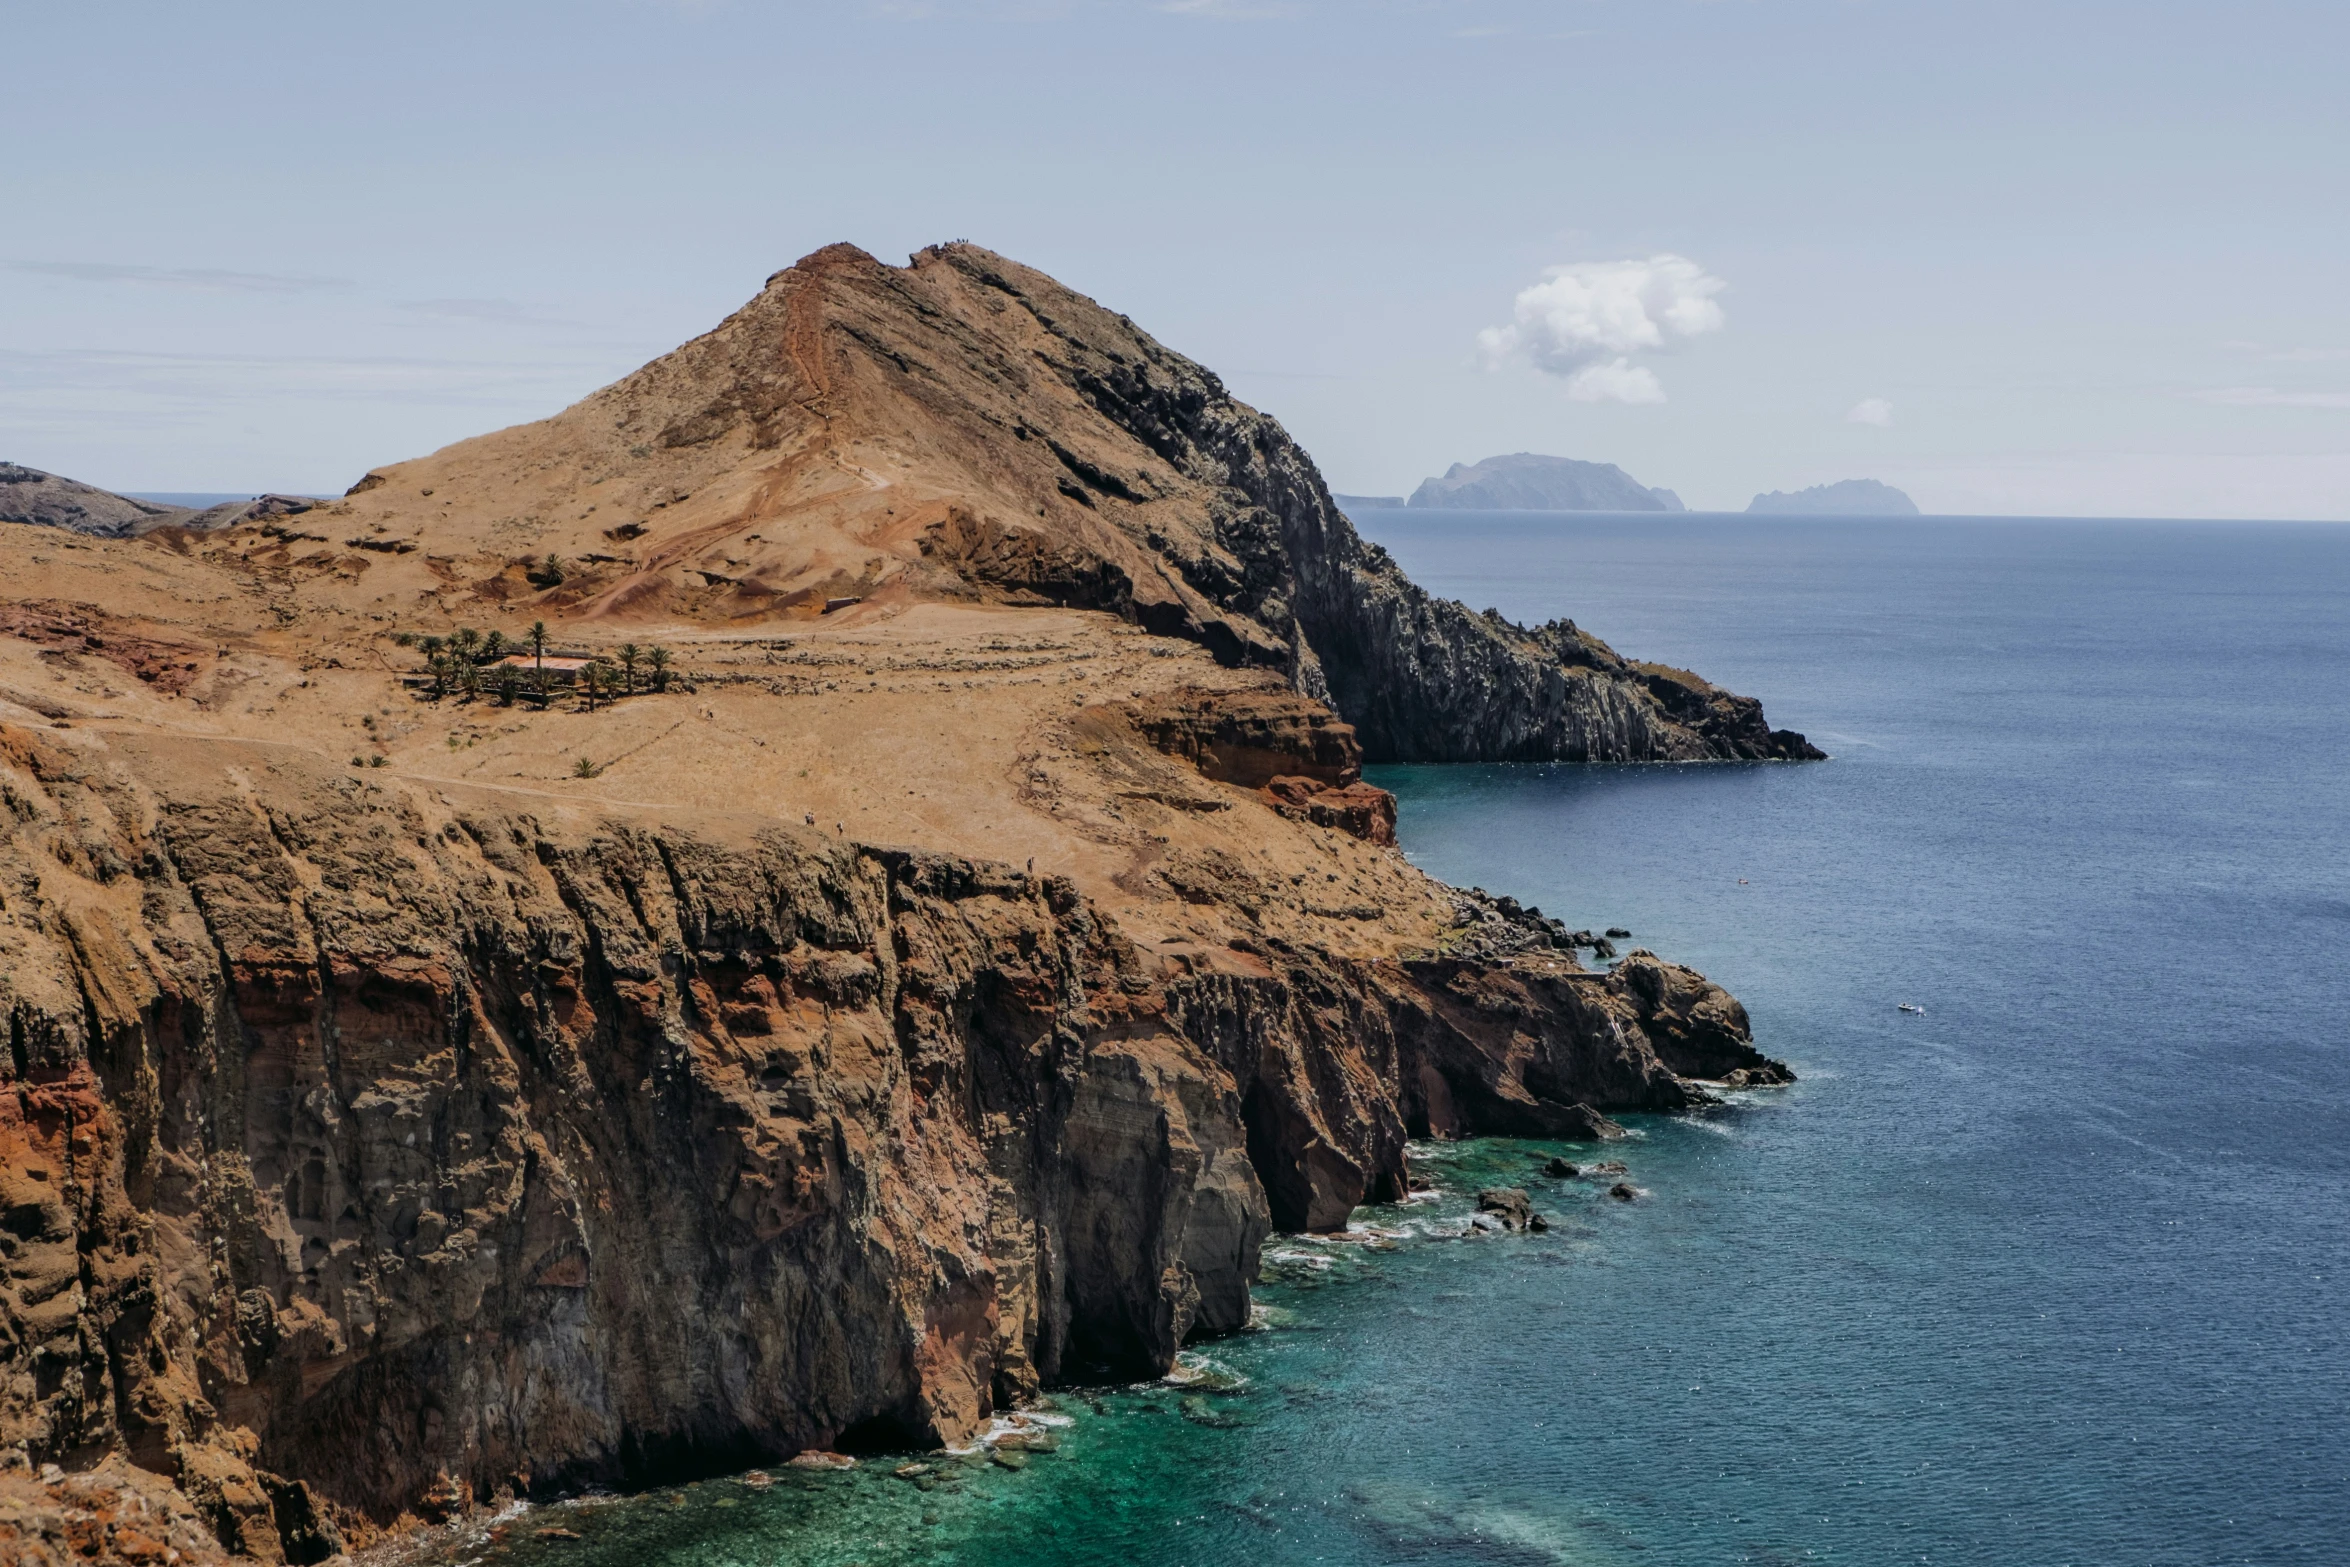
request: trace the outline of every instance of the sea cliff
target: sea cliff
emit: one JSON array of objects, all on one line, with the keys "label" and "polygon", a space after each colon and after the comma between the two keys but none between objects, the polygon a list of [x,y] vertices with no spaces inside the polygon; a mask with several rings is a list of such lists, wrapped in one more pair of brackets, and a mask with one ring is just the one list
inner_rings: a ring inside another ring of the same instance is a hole
[{"label": "sea cliff", "polygon": [[1581,971],[1538,917],[1481,912],[1455,935],[1516,953],[1365,962],[1272,942],[1195,966],[1151,963],[1066,879],[747,820],[684,831],[653,816],[542,808],[370,779],[255,747],[218,769],[5,728],[8,1081],[0,1101],[9,1349],[0,1438],[39,1466],[117,1454],[177,1482],[227,1547],[270,1560],[490,1497],[717,1472],[832,1444],[937,1445],[1060,1376],[1155,1375],[1189,1337],[1238,1328],[1267,1231],[1336,1227],[1356,1204],[1405,1190],[1407,1135],[1604,1135],[1604,1109],[1672,1109],[1699,1097],[1687,1078],[1776,1080],[1735,1001],[1688,970],[1638,954],[1608,974]]},{"label": "sea cliff", "polygon": [[[787,271],[724,327],[558,416],[371,473],[342,502],[120,540],[0,527],[0,572],[19,587],[0,622],[0,1011],[0,1548],[26,1561],[311,1560],[496,1498],[721,1471],[819,1446],[948,1442],[1057,1378],[1163,1372],[1185,1340],[1240,1327],[1265,1236],[1342,1225],[1353,1206],[1406,1190],[1406,1138],[1498,1132],[1605,1137],[1610,1112],[1684,1107],[1718,1084],[1784,1081],[1720,988],[1644,951],[1594,971],[1556,918],[1435,884],[1396,851],[1393,800],[1361,778],[1365,756],[1701,759],[1804,754],[1745,698],[1617,656],[1567,623],[1529,630],[1428,597],[1338,515],[1312,465],[1274,423],[1101,307],[984,251],[948,246],[897,270],[840,247]],[[603,685],[486,685],[482,625],[519,641],[533,622]]]}]

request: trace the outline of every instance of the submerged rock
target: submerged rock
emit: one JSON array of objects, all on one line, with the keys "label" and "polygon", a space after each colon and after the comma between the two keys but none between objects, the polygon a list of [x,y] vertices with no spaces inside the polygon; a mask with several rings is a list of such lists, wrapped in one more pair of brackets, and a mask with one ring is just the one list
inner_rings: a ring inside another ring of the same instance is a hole
[{"label": "submerged rock", "polygon": [[1633,1201],[1641,1195],[1638,1189],[1627,1182],[1618,1182],[1608,1189],[1608,1196],[1618,1201],[1629,1202]]}]

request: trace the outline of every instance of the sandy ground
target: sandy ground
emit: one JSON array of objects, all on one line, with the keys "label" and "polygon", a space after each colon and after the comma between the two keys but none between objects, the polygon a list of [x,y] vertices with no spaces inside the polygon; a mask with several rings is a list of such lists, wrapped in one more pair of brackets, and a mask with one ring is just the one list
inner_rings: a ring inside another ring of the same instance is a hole
[{"label": "sandy ground", "polygon": [[[561,624],[553,645],[614,657],[623,640],[671,649],[672,687],[586,708],[573,696],[546,708],[429,694],[412,682],[424,658],[362,607],[310,606],[283,625],[285,601],[223,563],[158,540],[88,541],[14,528],[0,533],[14,635],[0,636],[0,715],[65,731],[119,757],[168,749],[185,765],[210,741],[257,742],[303,748],[384,777],[464,786],[579,805],[807,822],[857,841],[941,850],[1070,876],[1141,944],[1226,954],[1232,939],[1272,935],[1364,957],[1429,946],[1451,911],[1442,894],[1391,850],[1279,816],[1259,793],[1206,779],[1184,763],[1085,732],[1079,714],[1185,688],[1228,690],[1277,684],[1266,673],[1223,670],[1195,643],[1149,635],[1104,613],[928,602],[868,603],[829,616],[739,632],[691,623]],[[491,615],[469,623],[519,638],[527,625]]]}]

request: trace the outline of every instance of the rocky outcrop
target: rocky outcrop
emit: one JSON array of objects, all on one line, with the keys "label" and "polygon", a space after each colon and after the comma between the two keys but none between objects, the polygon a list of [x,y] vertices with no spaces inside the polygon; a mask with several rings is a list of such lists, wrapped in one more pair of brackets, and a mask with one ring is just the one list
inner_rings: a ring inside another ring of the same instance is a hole
[{"label": "rocky outcrop", "polygon": [[0,522],[52,527],[95,537],[120,538],[147,534],[169,527],[197,533],[216,531],[248,522],[282,519],[312,510],[317,503],[305,497],[269,494],[244,501],[231,501],[201,509],[155,502],[109,492],[90,485],[12,463],[0,462]]},{"label": "rocky outcrop", "polygon": [[1509,1233],[1525,1231],[1540,1232],[1548,1229],[1547,1219],[1532,1208],[1528,1194],[1523,1189],[1514,1187],[1493,1187],[1479,1191],[1476,1199],[1477,1211],[1472,1220],[1472,1234],[1490,1226]]},{"label": "rocky outcrop", "polygon": [[1351,726],[1339,721],[1324,703],[1289,693],[1263,691],[1215,692],[1180,690],[1124,710],[1135,732],[1156,749],[1189,762],[1208,778],[1260,790],[1262,798],[1282,815],[1345,832],[1375,844],[1395,843],[1396,803],[1391,793],[1361,781],[1362,751]]},{"label": "rocky outcrop", "polygon": [[1614,464],[1596,463],[1531,453],[1490,457],[1472,465],[1454,463],[1443,476],[1426,479],[1408,500],[1412,508],[1507,510],[1581,510],[1631,512],[1679,511],[1684,509],[1674,493],[1642,486]]},{"label": "rocky outcrop", "polygon": [[50,527],[101,537],[123,537],[158,526],[186,513],[181,509],[142,501],[14,463],[0,462],[0,522]]},{"label": "rocky outcrop", "polygon": [[1119,430],[1188,480],[1212,488],[1213,550],[1175,550],[1163,529],[1152,543],[1199,596],[1263,628],[1265,642],[1283,646],[1296,689],[1326,699],[1356,729],[1366,755],[1380,761],[1678,761],[1818,758],[1803,736],[1767,726],[1759,702],[1721,690],[1685,672],[1634,664],[1566,620],[1530,629],[1428,594],[1409,580],[1383,548],[1364,542],[1336,505],[1311,460],[1272,419],[1232,399],[1215,375],[1050,279],[976,247],[955,244],[917,256],[915,273],[945,269],[1028,312],[1054,343],[1044,362]]},{"label": "rocky outcrop", "polygon": [[1135,728],[1159,750],[1192,762],[1208,778],[1261,789],[1279,777],[1302,778],[1326,786],[1343,787],[1361,779],[1362,752],[1353,730],[1320,702],[1287,693],[1267,692],[1223,693],[1183,690],[1130,709]]},{"label": "rocky outcrop", "polygon": [[1176,968],[1147,960],[1069,884],[997,866],[751,822],[724,829],[350,776],[289,747],[116,744],[0,725],[0,1004],[10,1032],[0,1089],[0,1448],[79,1468],[107,1456],[170,1479],[219,1541],[260,1559],[314,1560],[406,1515],[432,1517],[491,1494],[734,1468],[806,1449],[946,1441],[1053,1378],[1163,1372],[1187,1338],[1240,1327],[1267,1228],[1333,1228],[1361,1201],[1405,1191],[1407,1137],[1495,1131],[1604,1135],[1606,1110],[1693,1103],[1684,1064],[1762,1067],[1735,1003],[1692,973],[1640,956],[1604,976],[1549,955],[1360,962],[1268,941]]},{"label": "rocky outcrop", "polygon": [[1396,842],[1397,805],[1393,794],[1361,781],[1334,787],[1312,777],[1278,776],[1268,781],[1263,795],[1279,814],[1344,832],[1374,844],[1392,847]]}]

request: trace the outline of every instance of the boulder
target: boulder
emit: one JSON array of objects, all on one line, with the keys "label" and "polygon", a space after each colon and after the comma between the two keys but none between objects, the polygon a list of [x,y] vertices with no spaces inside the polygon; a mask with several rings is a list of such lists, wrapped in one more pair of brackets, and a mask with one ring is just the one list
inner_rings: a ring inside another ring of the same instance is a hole
[{"label": "boulder", "polygon": [[1539,1231],[1547,1229],[1547,1222],[1532,1209],[1528,1195],[1522,1188],[1497,1187],[1480,1190],[1477,1199],[1480,1218],[1496,1222],[1505,1230],[1514,1232],[1528,1230]]},{"label": "boulder", "polygon": [[797,1454],[787,1461],[787,1467],[805,1470],[846,1470],[856,1468],[858,1461],[853,1457],[833,1451],[811,1449]]}]

